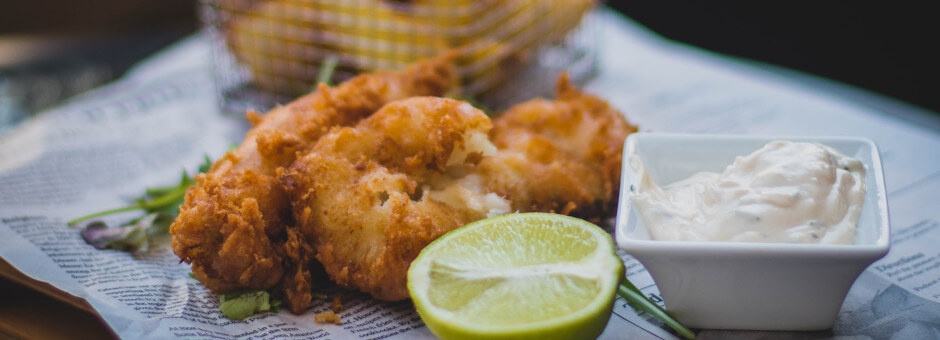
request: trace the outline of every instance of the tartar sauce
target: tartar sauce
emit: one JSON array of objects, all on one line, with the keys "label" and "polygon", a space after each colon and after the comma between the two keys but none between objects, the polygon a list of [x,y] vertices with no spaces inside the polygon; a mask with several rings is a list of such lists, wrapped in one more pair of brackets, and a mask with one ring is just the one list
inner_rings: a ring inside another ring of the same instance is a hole
[{"label": "tartar sauce", "polygon": [[702,172],[680,181],[661,188],[652,181],[638,159],[629,160],[640,169],[641,181],[632,190],[632,199],[652,238],[658,240],[849,244],[854,243],[856,227],[865,195],[865,167],[860,161],[846,156],[829,147],[814,143],[782,141],[773,141],[748,156],[739,157],[721,173]]}]

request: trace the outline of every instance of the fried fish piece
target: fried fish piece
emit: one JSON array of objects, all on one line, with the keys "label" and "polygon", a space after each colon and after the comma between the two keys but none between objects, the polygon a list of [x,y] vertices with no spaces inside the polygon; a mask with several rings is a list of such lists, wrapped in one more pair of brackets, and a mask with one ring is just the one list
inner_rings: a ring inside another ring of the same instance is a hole
[{"label": "fried fish piece", "polygon": [[637,129],[604,101],[573,88],[565,75],[558,80],[557,101],[539,99],[517,105],[494,121],[467,103],[435,97],[404,98],[420,94],[440,95],[453,83],[454,75],[448,64],[439,60],[419,64],[402,73],[381,73],[359,77],[332,89],[321,86],[319,91],[253,120],[257,123],[241,146],[218,161],[188,193],[179,217],[171,227],[174,252],[191,265],[195,276],[217,294],[239,288],[272,289],[286,300],[294,313],[300,313],[310,304],[313,275],[319,266],[339,285],[367,292],[382,300],[407,299],[406,272],[411,262],[425,245],[449,230],[480,219],[514,211],[544,211],[564,213],[592,219],[608,217],[617,194],[623,139]]},{"label": "fried fish piece", "polygon": [[585,94],[571,86],[565,75],[558,80],[558,99],[554,101],[539,99],[515,106],[493,123],[483,113],[466,103],[440,98],[413,98],[391,103],[353,127],[337,129],[320,139],[315,147],[278,176],[290,197],[295,220],[331,279],[342,286],[363,291],[383,300],[407,299],[406,273],[411,262],[426,245],[447,231],[480,219],[514,211],[555,212],[596,219],[610,216],[618,188],[622,147],[625,137],[636,130],[622,115],[598,97]]},{"label": "fried fish piece", "polygon": [[512,201],[512,210],[524,212],[532,211],[553,212],[571,215],[595,221],[613,215],[619,187],[623,144],[628,135],[637,131],[637,127],[628,123],[621,113],[599,97],[581,92],[570,83],[567,74],[563,74],[556,80],[556,100],[537,99],[515,105],[495,119],[491,137],[499,152],[483,159],[477,171],[485,179],[488,189]]},{"label": "fried fish piece", "polygon": [[300,158],[279,177],[290,197],[297,222],[306,238],[312,242],[316,256],[332,280],[342,286],[361,290],[383,300],[407,299],[406,275],[409,264],[427,244],[446,232],[470,222],[490,216],[509,212],[509,203],[496,195],[484,191],[479,178],[471,173],[479,161],[497,151],[486,137],[492,123],[483,112],[466,103],[443,98],[419,97],[390,103],[355,127],[336,129],[321,139],[310,153]]},{"label": "fried fish piece", "polygon": [[170,228],[174,252],[184,261],[191,264],[194,276],[213,292],[222,293],[241,288],[268,289],[277,286],[277,292],[284,296],[293,312],[300,314],[310,303],[312,251],[304,233],[290,231],[294,224],[290,202],[275,177],[277,169],[293,164],[297,154],[305,154],[320,137],[336,126],[351,126],[393,100],[422,95],[442,95],[457,83],[452,64],[453,55],[416,63],[401,72],[381,72],[359,76],[331,89],[321,83],[318,90],[287,105],[275,108],[262,117],[254,113],[248,113],[254,126],[240,146],[217,161],[208,173],[196,177],[197,182],[187,193],[178,217]]}]

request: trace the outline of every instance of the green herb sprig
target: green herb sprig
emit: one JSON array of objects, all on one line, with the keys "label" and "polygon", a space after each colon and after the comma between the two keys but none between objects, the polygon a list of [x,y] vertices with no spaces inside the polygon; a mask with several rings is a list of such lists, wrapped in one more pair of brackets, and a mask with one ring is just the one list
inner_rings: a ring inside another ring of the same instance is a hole
[{"label": "green herb sprig", "polygon": [[634,308],[652,315],[662,321],[679,334],[687,339],[694,339],[696,334],[673,318],[666,309],[649,299],[633,284],[629,280],[625,279],[618,288],[617,293],[626,300],[628,304]]},{"label": "green herb sprig", "polygon": [[331,86],[331,80],[339,61],[339,57],[336,55],[330,55],[323,59],[317,74],[316,79],[313,90],[317,90],[318,83],[323,83],[327,85],[327,86]]},{"label": "green herb sprig", "polygon": [[[69,226],[100,217],[125,212],[142,210],[147,214],[115,228],[110,228],[101,221],[92,222],[85,226],[81,233],[83,238],[98,249],[104,249],[108,248],[134,252],[146,248],[148,237],[153,235],[164,234],[168,231],[170,225],[179,213],[179,207],[184,201],[185,194],[196,181],[184,169],[179,184],[170,186],[147,188],[144,195],[134,200],[134,204],[127,206],[103,211],[80,217],[66,222]],[[208,156],[204,156],[204,163],[198,167],[198,173],[205,173],[211,167],[212,163]]]},{"label": "green herb sprig", "polygon": [[223,314],[230,319],[235,320],[241,320],[260,312],[267,312],[278,313],[282,303],[279,299],[272,298],[268,292],[261,290],[242,290],[218,295],[220,302],[220,309]]}]

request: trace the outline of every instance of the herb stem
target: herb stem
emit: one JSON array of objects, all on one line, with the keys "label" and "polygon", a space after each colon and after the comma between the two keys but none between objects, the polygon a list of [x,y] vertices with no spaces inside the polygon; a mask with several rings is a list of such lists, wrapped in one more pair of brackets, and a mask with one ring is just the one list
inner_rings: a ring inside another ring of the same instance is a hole
[{"label": "herb stem", "polygon": [[174,190],[180,186],[177,185],[174,185],[170,186],[164,186],[160,187],[148,188],[145,189],[145,193],[146,195],[151,197],[164,195]]},{"label": "herb stem", "polygon": [[181,186],[161,196],[155,198],[140,205],[141,208],[146,209],[152,209],[157,208],[171,204],[178,201],[183,198],[185,194],[189,187],[187,186]]},{"label": "herb stem", "polygon": [[332,76],[336,68],[340,58],[336,55],[329,55],[323,60],[320,68],[318,71],[316,78],[316,84],[323,83],[330,86]]},{"label": "herb stem", "polygon": [[626,300],[628,304],[637,309],[655,316],[682,336],[688,339],[695,339],[695,334],[676,320],[661,306],[651,301],[636,288],[629,280],[625,280],[618,288],[618,294]]},{"label": "herb stem", "polygon": [[67,222],[67,225],[72,226],[78,223],[95,218],[117,213],[138,210],[144,207],[140,204],[137,204],[129,206],[103,211],[73,219]]},{"label": "herb stem", "polygon": [[67,225],[72,226],[78,223],[91,219],[117,213],[138,210],[142,209],[147,210],[157,208],[171,204],[180,200],[188,189],[188,186],[179,186],[160,196],[148,201],[144,201],[134,205],[108,210],[84,216],[68,221]]}]

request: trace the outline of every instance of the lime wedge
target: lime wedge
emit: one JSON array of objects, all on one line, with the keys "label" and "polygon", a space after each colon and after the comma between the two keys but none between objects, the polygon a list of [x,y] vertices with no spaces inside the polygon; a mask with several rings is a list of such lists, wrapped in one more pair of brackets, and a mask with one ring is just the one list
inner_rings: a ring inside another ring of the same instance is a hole
[{"label": "lime wedge", "polygon": [[602,333],[610,317],[617,288],[623,274],[623,267],[610,236],[600,228],[586,221],[562,215],[538,213],[504,215],[474,222],[443,235],[423,249],[408,271],[408,288],[418,313],[433,333],[444,339],[486,338],[582,339],[598,337]]}]

